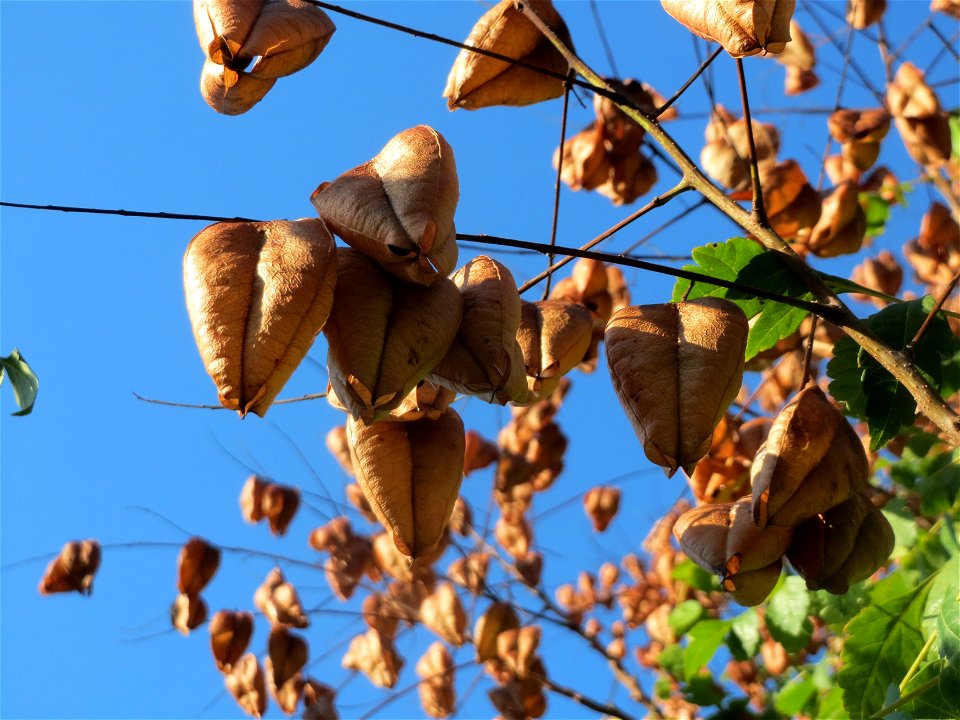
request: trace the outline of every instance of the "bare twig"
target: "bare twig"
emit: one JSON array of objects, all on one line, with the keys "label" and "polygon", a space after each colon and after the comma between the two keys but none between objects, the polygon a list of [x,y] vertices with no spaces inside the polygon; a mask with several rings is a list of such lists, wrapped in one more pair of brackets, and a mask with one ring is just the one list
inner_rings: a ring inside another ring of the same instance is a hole
[{"label": "bare twig", "polygon": [[[558,158],[550,239],[550,246],[555,245],[558,226],[560,195],[562,183],[563,160],[566,137],[569,101],[569,97],[571,86],[569,82],[565,82],[561,126],[561,131]],[[549,296],[552,274],[547,276],[542,299],[546,300]],[[548,256],[548,268],[553,264],[555,256],[551,252]],[[571,70],[570,79],[574,76]]]},{"label": "bare twig", "polygon": [[811,362],[814,343],[814,339],[817,322],[817,315],[810,314],[811,324],[804,355],[802,370],[802,377],[800,385],[801,388],[805,387],[810,377]]},{"label": "bare twig", "polygon": [[700,198],[697,202],[685,209],[639,239],[626,248],[623,252],[624,255],[629,255],[631,251],[645,244],[654,237],[667,228],[672,226],[679,221],[707,203],[706,199]]},{"label": "bare twig", "polygon": [[620,78],[620,74],[616,64],[615,57],[609,44],[599,13],[597,0],[590,0],[590,7],[599,38],[612,73],[615,77]]},{"label": "bare twig", "polygon": [[721,53],[723,49],[721,45],[710,55],[675,93],[672,97],[656,110],[655,117],[659,117],[674,104],[689,87],[710,65]]},{"label": "bare twig", "polygon": [[631,720],[635,717],[613,704],[606,704],[593,699],[573,689],[560,685],[545,677],[540,678],[547,689],[553,692],[566,697],[581,705],[605,716],[621,718],[623,720]]},{"label": "bare twig", "polygon": [[[194,404],[182,403],[144,397],[134,391],[133,394],[136,399],[147,403],[173,407],[195,409],[220,410],[231,410],[223,405]],[[293,398],[275,400],[270,406],[277,405],[294,403],[324,398],[326,397],[326,393],[313,393]]]},{"label": "bare twig", "polygon": [[759,172],[757,153],[750,112],[745,75],[742,58],[737,58],[736,63],[742,107],[747,128],[748,144],[750,156],[750,169],[753,194],[752,207],[753,216],[758,224],[764,227],[769,225],[763,199],[761,180]]},{"label": "bare twig", "polygon": [[933,320],[960,281],[960,273],[956,273],[953,277],[942,290],[933,307],[929,313],[913,338],[904,348],[903,352],[908,355],[912,355],[914,349],[919,344],[929,328]]},{"label": "bare twig", "polygon": [[953,55],[955,61],[960,61],[960,54],[953,46],[953,44],[931,21],[928,26],[932,32],[936,35],[943,45],[946,51]]}]

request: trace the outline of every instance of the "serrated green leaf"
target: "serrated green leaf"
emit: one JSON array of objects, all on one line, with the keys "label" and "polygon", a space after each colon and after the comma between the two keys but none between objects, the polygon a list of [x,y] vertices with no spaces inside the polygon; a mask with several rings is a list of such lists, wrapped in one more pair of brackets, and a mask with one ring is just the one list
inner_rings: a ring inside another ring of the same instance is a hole
[{"label": "serrated green leaf", "polygon": [[838,685],[834,685],[831,689],[818,698],[817,711],[813,716],[819,718],[829,718],[832,720],[847,720],[849,715],[843,706],[843,691]]},{"label": "serrated green leaf", "polygon": [[851,293],[861,294],[882,299],[892,303],[905,302],[896,296],[889,295],[868,287],[862,285],[848,279],[822,272],[818,272],[818,274],[824,282],[833,292],[838,294]]},{"label": "serrated green leaf", "polygon": [[698,674],[700,670],[708,664],[728,633],[730,625],[728,621],[711,619],[701,621],[692,627],[688,633],[689,643],[684,653],[683,662],[683,668],[684,678],[688,680]]},{"label": "serrated green leaf", "polygon": [[925,472],[918,477],[915,486],[916,490],[920,496],[920,512],[927,517],[933,517],[949,509],[956,503],[960,487],[960,447],[952,452],[940,453],[927,459]]},{"label": "serrated green leaf", "polygon": [[794,575],[786,578],[782,586],[773,594],[768,602],[765,618],[766,624],[772,637],[779,642],[790,652],[798,652],[808,644],[813,629],[808,617],[810,610],[810,595],[802,578]]},{"label": "serrated green leaf", "polygon": [[866,606],[845,628],[846,639],[841,654],[841,669],[838,674],[838,683],[843,689],[844,706],[852,718],[864,718],[881,709],[888,685],[900,683],[925,642],[921,627],[923,609],[930,587],[929,581],[910,588],[906,593]]},{"label": "serrated green leaf", "polygon": [[931,588],[924,611],[924,618],[923,622],[925,635],[929,636],[932,632],[937,632],[937,623],[944,605],[954,601],[957,586],[960,581],[960,556],[955,555],[940,568],[931,582]]},{"label": "serrated green leaf", "polygon": [[731,619],[730,637],[727,642],[735,656],[741,654],[737,659],[744,660],[752,658],[758,653],[761,641],[759,616],[754,608],[750,608]]},{"label": "serrated green leaf", "polygon": [[856,615],[870,600],[865,581],[852,586],[842,595],[835,595],[824,590],[819,590],[811,594],[811,613],[815,613],[819,618],[829,625],[839,628]]},{"label": "serrated green leaf", "polygon": [[676,633],[678,637],[683,635],[694,625],[705,616],[706,612],[699,601],[690,599],[681,603],[672,609],[668,616],[668,624]]},{"label": "serrated green leaf", "polygon": [[900,498],[893,498],[881,511],[893,529],[895,539],[894,550],[891,555],[891,559],[898,559],[906,554],[916,543],[918,535],[918,529],[914,516],[906,507],[905,501]]},{"label": "serrated green leaf", "polygon": [[0,357],[0,383],[2,383],[5,371],[10,380],[15,400],[20,410],[11,414],[15,416],[25,416],[32,412],[38,391],[39,381],[32,369],[16,348],[8,357]]},{"label": "serrated green leaf", "polygon": [[943,719],[960,720],[960,672],[939,660],[923,666],[909,682],[902,693],[905,696],[922,688],[929,683],[934,683],[931,687],[903,707],[907,717],[928,720]]},{"label": "serrated green leaf", "polygon": [[802,672],[782,687],[774,696],[774,707],[782,714],[788,717],[796,717],[816,695],[816,688],[812,678],[808,673]]},{"label": "serrated green leaf", "polygon": [[950,587],[942,606],[937,621],[936,626],[939,642],[939,653],[953,669],[960,670],[960,609],[960,599],[957,595],[955,587]]},{"label": "serrated green leaf", "polygon": [[708,672],[700,672],[687,681],[684,697],[687,701],[703,707],[708,707],[712,705],[720,705],[726,696],[724,690],[713,680],[712,675]]}]

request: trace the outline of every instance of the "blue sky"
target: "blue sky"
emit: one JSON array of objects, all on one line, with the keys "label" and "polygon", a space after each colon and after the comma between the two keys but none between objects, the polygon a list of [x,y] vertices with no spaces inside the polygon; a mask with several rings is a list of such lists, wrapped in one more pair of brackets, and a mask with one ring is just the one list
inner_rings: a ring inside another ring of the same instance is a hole
[{"label": "blue sky", "polygon": [[[13,717],[240,717],[211,660],[205,627],[185,639],[170,628],[166,610],[175,596],[177,545],[195,533],[221,544],[322,561],[305,539],[328,511],[323,486],[342,503],[345,477],[323,446],[324,435],[342,417],[322,400],[273,408],[265,419],[144,404],[132,394],[188,403],[215,403],[215,391],[198,358],[182,298],[181,261],[186,245],[205,223],[0,210],[0,355],[19,347],[41,378],[40,395],[33,415],[16,419],[10,390],[1,387],[0,524],[0,716]],[[216,115],[197,90],[202,61],[188,2],[4,2],[0,3],[0,195],[6,201],[281,219],[313,216],[308,197],[317,185],[370,158],[397,132],[424,122],[441,131],[454,148],[460,175],[459,231],[545,241],[549,238],[554,172],[549,161],[559,139],[561,103],[449,113],[440,94],[457,50],[335,15],[336,36],[315,64],[278,84],[256,108],[240,118]],[[669,481],[644,459],[601,366],[594,376],[577,375],[559,421],[571,441],[565,471],[553,489],[537,499],[535,513],[561,505],[536,527],[550,589],[638,547],[652,524],[684,489],[679,476]],[[651,2],[601,2],[598,7],[622,74],[647,81],[668,96],[696,69],[690,36]],[[236,497],[253,470],[304,489],[306,503],[284,540],[241,519]],[[106,547],[93,596],[39,597],[36,587],[46,563],[67,539],[97,537]],[[463,40],[487,4],[465,2],[355,2],[351,8]],[[768,58],[746,61],[754,109],[833,106],[839,56],[826,48],[821,51],[823,88],[798,98],[783,98],[783,68]],[[545,635],[548,669],[555,680],[605,699],[614,691],[603,664],[582,664],[584,647],[551,629]],[[558,243],[579,245],[627,215],[600,196],[562,190]],[[247,607],[272,562],[229,553],[204,596],[211,609]],[[347,679],[335,646],[362,630],[356,617],[317,613],[307,634],[312,658],[331,651],[309,674],[335,686]],[[649,252],[674,255],[735,234],[729,221],[704,208],[650,242]],[[822,115],[784,115],[782,157],[797,157],[814,179],[825,137]],[[623,511],[605,535],[595,535],[575,498],[591,486],[625,474]],[[604,74],[609,72],[588,2],[559,3],[582,57]],[[668,126],[694,157],[700,152],[708,103],[698,83],[678,106],[693,117]],[[324,341],[320,339],[281,396],[322,391],[326,385]],[[385,696],[358,676],[345,682],[340,695],[342,717],[361,716]],[[895,210],[888,233],[876,245],[897,248],[916,233],[925,198],[921,189],[909,210]],[[886,23],[896,45],[925,17],[927,2],[893,2]],[[475,400],[457,403],[467,425],[493,437],[508,411]],[[628,270],[635,303],[665,302],[673,285],[669,278]],[[288,573],[310,608],[330,602],[322,572],[290,566]],[[642,220],[604,247],[622,249],[694,201],[688,197]],[[398,687],[412,685],[416,660],[433,638],[418,630],[397,642],[408,663]],[[738,107],[734,63],[725,55],[714,65],[718,96],[730,108]],[[468,477],[463,490],[483,519],[491,482],[489,472]],[[893,130],[880,158],[907,178],[915,174]],[[541,258],[502,254],[520,282],[544,267]],[[463,716],[490,716],[484,679],[463,707]],[[571,103],[570,134],[591,121],[590,96]],[[875,46],[858,36],[853,57],[874,72],[879,67]],[[389,716],[419,716],[415,691],[382,712]],[[870,107],[873,99],[852,79],[843,98],[848,107]],[[582,708],[552,695],[553,716],[588,717]],[[927,35],[915,48],[921,66],[938,51]],[[660,163],[659,192],[671,186],[677,177]],[[825,268],[842,275],[866,252]],[[267,632],[260,626],[250,649],[263,654]],[[950,79],[956,72],[944,61],[931,79]],[[463,671],[458,687],[465,692],[477,672]],[[817,28],[803,11],[797,17],[810,34]],[[167,547],[117,547],[140,542],[168,543]],[[460,264],[482,251],[462,248]]]}]

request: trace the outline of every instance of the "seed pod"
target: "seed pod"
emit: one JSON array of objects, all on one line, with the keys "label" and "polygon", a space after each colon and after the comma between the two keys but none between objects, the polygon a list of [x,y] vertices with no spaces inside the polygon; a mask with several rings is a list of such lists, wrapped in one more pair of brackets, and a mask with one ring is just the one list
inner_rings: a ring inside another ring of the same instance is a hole
[{"label": "seed pod", "polygon": [[459,187],[453,151],[442,135],[426,125],[421,125],[402,132],[390,140],[377,156],[370,161],[345,173],[331,183],[322,183],[311,196],[311,201],[331,230],[354,248],[373,259],[389,272],[407,282],[428,285],[448,275],[456,265],[457,253],[454,215],[459,197]]},{"label": "seed pod", "polygon": [[455,670],[453,661],[445,646],[439,642],[434,642],[416,664],[416,671],[421,680],[418,687],[421,704],[427,715],[436,718],[445,718],[453,713],[456,701],[454,684]]},{"label": "seed pod", "polygon": [[520,573],[522,581],[529,587],[535,587],[539,584],[542,572],[543,559],[541,554],[536,552],[529,552],[526,556],[515,560],[516,569]]},{"label": "seed pod", "polygon": [[887,87],[886,102],[909,155],[918,163],[927,167],[938,168],[950,160],[952,146],[948,115],[942,108],[935,92],[925,80],[924,73],[909,62],[904,62],[899,68],[892,83]]},{"label": "seed pod", "polygon": [[[903,279],[903,270],[895,257],[887,250],[883,250],[874,257],[867,258],[853,269],[851,277],[852,281],[871,289],[877,290],[888,295],[895,295],[899,292]],[[852,292],[851,297],[863,302],[870,302],[881,308],[887,305],[889,301],[876,297]]]},{"label": "seed pod", "polygon": [[525,557],[529,552],[533,537],[533,530],[525,518],[521,516],[513,521],[504,517],[499,518],[495,526],[494,534],[498,543],[515,559]]},{"label": "seed pod", "polygon": [[458,647],[464,643],[464,632],[466,625],[466,613],[453,586],[449,583],[442,583],[435,589],[433,593],[425,598],[420,605],[420,616],[422,623],[448,643]]},{"label": "seed pod", "polygon": [[[706,143],[701,152],[701,162],[709,175],[720,183],[734,190],[743,190],[750,185],[750,137],[745,119],[738,119],[722,105],[717,105],[705,130]],[[753,122],[754,143],[761,179],[765,179],[767,172],[775,166],[780,144],[779,132],[773,124]]]},{"label": "seed pod", "polygon": [[894,533],[887,519],[862,492],[821,515],[808,519],[795,528],[793,540],[787,552],[787,558],[805,580],[809,590],[824,588],[830,593],[842,595],[854,584],[869,577],[887,561],[894,547]]},{"label": "seed pod", "polygon": [[254,604],[260,609],[273,625],[280,625],[301,628],[309,626],[309,619],[304,612],[299,596],[293,585],[285,581],[283,574],[279,568],[274,568],[267,576],[264,582],[257,590],[254,597]]},{"label": "seed pod", "polygon": [[209,628],[212,653],[219,670],[224,673],[230,672],[234,664],[240,659],[247,647],[253,632],[254,624],[253,616],[250,612],[230,611],[223,610],[218,612],[210,619]]},{"label": "seed pod", "polygon": [[297,488],[285,486],[274,483],[269,483],[264,490],[262,504],[262,513],[268,520],[271,532],[275,537],[284,535],[299,506],[300,494]]},{"label": "seed pod", "polygon": [[516,613],[509,604],[502,602],[495,602],[489,606],[485,613],[478,619],[475,625],[473,635],[473,641],[476,647],[477,662],[483,662],[497,657],[497,647],[498,637],[503,631],[519,628],[520,624]]},{"label": "seed pod", "polygon": [[369,629],[365,634],[354,637],[347,652],[342,660],[342,666],[346,669],[358,670],[366,675],[372,684],[378,687],[389,689],[395,685],[400,671],[404,663],[403,658],[398,655],[391,641],[373,629]]},{"label": "seed pod", "polygon": [[546,671],[540,658],[535,658],[526,678],[522,679],[509,679],[501,686],[488,691],[488,696],[496,709],[508,720],[523,720],[542,717],[546,710],[546,698],[543,692],[543,685],[546,678]]},{"label": "seed pod", "polygon": [[464,557],[459,558],[451,562],[446,575],[454,582],[467,589],[477,596],[483,588],[490,558],[484,553],[472,553]]},{"label": "seed pod", "polygon": [[586,493],[583,500],[585,510],[593,525],[595,532],[604,532],[618,512],[621,492],[616,488],[599,486],[593,488]]},{"label": "seed pod", "polygon": [[886,110],[880,108],[860,111],[845,109],[838,109],[828,119],[828,128],[832,137],[842,145],[843,159],[861,171],[865,171],[871,168],[878,157],[881,141],[889,131],[891,116]]},{"label": "seed pod", "polygon": [[[325,440],[328,449],[345,473],[351,478],[354,474],[349,449],[346,437],[346,428],[342,425],[336,425],[328,433]],[[348,499],[352,499],[347,491]],[[352,485],[347,485],[348,489]]]},{"label": "seed pod", "polygon": [[244,416],[251,411],[262,417],[305,355],[328,318],[333,301],[336,270],[333,240],[322,221],[307,219],[295,221],[216,223],[195,236],[186,250],[183,267],[186,301],[197,345],[206,368],[218,388],[220,403]]},{"label": "seed pod", "polygon": [[513,276],[505,266],[486,256],[479,256],[458,270],[453,279],[463,298],[463,314],[456,338],[445,356],[434,368],[429,377],[433,381],[458,392],[505,404],[509,401],[526,402],[527,390],[523,354],[517,342],[517,332],[520,324],[521,302]]},{"label": "seed pod", "polygon": [[305,683],[302,696],[305,709],[302,720],[340,720],[334,704],[336,693],[334,689],[310,677]]},{"label": "seed pod", "polygon": [[886,10],[887,4],[887,0],[848,0],[846,16],[847,21],[855,29],[862,30],[880,20]]},{"label": "seed pod", "polygon": [[687,302],[629,307],[617,312],[608,323],[605,335],[608,362],[614,387],[649,460],[663,467],[669,478],[682,466],[689,475],[697,461],[709,450],[714,430],[738,392],[741,383],[748,328],[746,317],[734,303],[723,299],[706,297]]},{"label": "seed pod", "polygon": [[171,622],[174,627],[186,636],[206,621],[208,612],[207,605],[199,595],[191,595],[180,593],[171,606],[170,611]]},{"label": "seed pod", "polygon": [[462,314],[462,300],[456,286],[444,277],[427,287],[401,282],[384,272],[373,260],[354,250],[341,248],[337,253],[339,280],[332,314],[324,330],[329,346],[327,360],[330,382],[337,396],[354,418],[361,418],[370,423],[385,416],[398,406],[446,353],[456,336]]},{"label": "seed pod", "polygon": [[809,232],[809,229],[815,226],[821,215],[821,200],[819,194],[811,185],[797,162],[793,160],[788,160],[768,170],[763,179],[762,193],[772,228],[785,239],[793,239]]},{"label": "seed pod", "polygon": [[293,714],[299,702],[303,687],[301,671],[308,659],[308,646],[304,639],[288,632],[287,628],[273,628],[268,639],[268,656],[265,662],[265,667],[270,691],[280,707],[286,714]]},{"label": "seed pod", "polygon": [[520,678],[526,677],[530,668],[534,661],[541,637],[541,629],[537,626],[527,626],[501,632],[497,638],[497,655],[513,675]]},{"label": "seed pod", "polygon": [[266,710],[267,698],[264,675],[257,657],[252,653],[246,653],[233,667],[230,672],[225,675],[225,684],[228,690],[243,710],[255,718],[260,718]]},{"label": "seed pod", "polygon": [[101,549],[98,541],[90,539],[82,541],[71,541],[66,543],[57,557],[49,564],[39,585],[40,595],[74,591],[84,595],[91,595],[94,576],[98,569],[101,557]]},{"label": "seed pod", "polygon": [[859,193],[856,182],[846,181],[837,186],[834,190],[822,203],[822,213],[806,244],[813,253],[819,257],[833,257],[858,251],[863,243],[867,227],[866,214],[858,199]]},{"label": "seed pod", "polygon": [[812,43],[795,20],[791,20],[790,25],[791,41],[787,43],[783,52],[775,59],[786,67],[785,90],[785,95],[797,95],[819,86],[820,79],[813,71],[816,64],[815,49]]},{"label": "seed pod", "polygon": [[751,470],[754,521],[762,529],[768,524],[791,528],[807,519],[823,513],[850,498],[866,485],[868,476],[868,462],[860,440],[841,413],[829,401],[818,387],[811,385],[799,393],[780,413],[774,421],[766,441],[756,455]]},{"label": "seed pod", "polygon": [[482,437],[477,431],[466,431],[465,442],[464,475],[468,475],[473,471],[482,469],[497,461],[499,455],[499,451],[496,445]]},{"label": "seed pod", "polygon": [[357,480],[378,519],[391,532],[397,548],[404,554],[414,558],[429,554],[440,544],[458,494],[461,481],[464,450],[464,434],[462,422],[456,412],[450,409],[437,420],[422,420],[406,423],[379,423],[368,425],[350,418],[347,428]]},{"label": "seed pod", "polygon": [[592,334],[592,317],[589,311],[579,304],[559,301],[523,302],[521,306],[521,320],[517,336],[524,358],[528,385],[536,400],[544,398],[556,389],[562,376],[575,367],[584,356]]},{"label": "seed pod", "polygon": [[252,523],[258,523],[263,517],[262,505],[264,488],[269,484],[269,480],[254,474],[249,476],[241,491],[240,498],[240,503],[243,516],[246,521]]},{"label": "seed pod", "polygon": [[689,30],[702,38],[720,43],[730,55],[737,58],[762,53],[777,54],[783,52],[785,46],[791,39],[789,28],[796,0],[661,0],[661,4],[668,13]]},{"label": "seed pod", "polygon": [[[460,52],[449,74],[443,94],[451,111],[461,107],[469,110],[496,105],[523,106],[558,97],[563,94],[563,81],[531,70],[464,49]],[[490,51],[562,74],[570,70],[567,61],[537,27],[516,8],[512,0],[502,0],[485,13],[470,32],[464,44]],[[549,0],[532,0],[528,5],[558,36],[569,48],[573,47],[567,27]]]}]

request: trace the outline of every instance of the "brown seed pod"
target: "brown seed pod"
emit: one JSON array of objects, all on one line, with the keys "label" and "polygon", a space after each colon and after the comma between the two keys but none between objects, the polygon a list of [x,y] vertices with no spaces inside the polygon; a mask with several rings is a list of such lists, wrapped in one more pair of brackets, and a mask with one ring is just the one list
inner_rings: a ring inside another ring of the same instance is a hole
[{"label": "brown seed pod", "polygon": [[515,566],[520,575],[523,582],[529,587],[535,587],[539,584],[542,572],[543,558],[541,554],[537,552],[530,552],[526,556],[515,560]]},{"label": "brown seed pod", "polygon": [[789,96],[800,94],[816,87],[820,84],[819,78],[813,71],[816,64],[815,49],[812,43],[795,20],[791,20],[790,25],[791,41],[787,43],[783,52],[775,59],[786,67],[785,88],[785,94]]},{"label": "brown seed pod", "polygon": [[825,198],[822,204],[822,214],[805,245],[818,257],[833,257],[858,251],[863,243],[867,226],[866,214],[859,202],[859,192],[856,182],[846,181],[837,186],[830,195]]},{"label": "brown seed pod", "polygon": [[458,255],[454,217],[459,195],[459,187],[453,151],[441,134],[425,124],[398,133],[372,160],[345,173],[331,183],[322,183],[311,196],[311,201],[331,230],[354,248],[373,259],[389,272],[407,282],[429,285],[449,274],[455,266]]},{"label": "brown seed pod", "polygon": [[838,109],[828,119],[828,128],[832,137],[842,145],[843,159],[861,171],[865,171],[871,168],[877,159],[880,148],[880,142],[886,135],[890,128],[891,116],[887,111],[881,108],[862,110]]},{"label": "brown seed pod", "polygon": [[459,647],[464,643],[464,631],[466,627],[466,614],[454,587],[449,583],[440,583],[433,592],[420,603],[420,618],[424,625],[430,629],[441,638],[452,645]]},{"label": "brown seed pod", "polygon": [[482,662],[498,657],[497,648],[498,637],[502,632],[520,627],[518,616],[510,604],[502,602],[494,602],[476,622],[473,634],[473,641],[476,647],[477,662]]},{"label": "brown seed pod", "polygon": [[538,626],[527,626],[519,628],[506,630],[497,635],[497,656],[502,660],[508,671],[516,677],[525,678],[530,668],[534,663],[542,632]]},{"label": "brown seed pod", "polygon": [[248,612],[220,610],[210,619],[209,628],[212,654],[219,670],[224,673],[230,672],[234,664],[240,659],[247,647],[252,636],[254,625],[253,615]]},{"label": "brown seed pod", "polygon": [[456,336],[462,313],[462,300],[456,286],[444,277],[427,287],[401,282],[383,271],[377,263],[356,250],[342,248],[337,251],[339,278],[333,310],[324,332],[329,344],[327,360],[330,382],[337,397],[351,415],[371,423],[400,406],[408,395],[446,353]]},{"label": "brown seed pod", "polygon": [[583,503],[585,511],[590,519],[596,532],[604,532],[618,512],[621,494],[618,488],[598,486],[591,489],[584,495]]},{"label": "brown seed pod", "polygon": [[171,624],[185,636],[201,625],[206,621],[208,612],[207,605],[199,595],[191,595],[180,593],[171,606],[170,610]]},{"label": "brown seed pod", "polygon": [[301,0],[194,0],[195,25],[201,47],[207,56],[201,81],[201,93],[212,108],[224,114],[233,115],[244,113],[259,101],[280,77],[299,71],[314,61],[326,46],[335,30],[335,25],[321,9]]},{"label": "brown seed pod", "polygon": [[456,702],[454,681],[455,671],[453,660],[445,646],[439,642],[434,642],[427,650],[417,663],[416,668],[417,675],[421,678],[418,688],[421,704],[426,714],[435,718],[445,718],[453,713]]},{"label": "brown seed pod", "polygon": [[930,9],[931,12],[941,12],[946,14],[960,21],[960,0],[931,0]]},{"label": "brown seed pod", "polygon": [[892,83],[887,88],[886,101],[908,153],[916,162],[927,167],[937,168],[950,161],[952,146],[948,115],[942,108],[935,92],[925,81],[924,73],[909,62],[904,62],[899,68]]},{"label": "brown seed pod", "polygon": [[336,690],[310,677],[304,685],[302,696],[305,709],[302,720],[340,720],[334,704]]},{"label": "brown seed pod", "polygon": [[[895,257],[887,250],[883,250],[874,257],[867,258],[853,269],[851,277],[852,281],[864,286],[883,293],[894,296],[899,292],[903,278],[903,270]],[[851,297],[863,302],[870,302],[881,308],[889,304],[885,299],[852,292]]]},{"label": "brown seed pod", "polygon": [[[449,74],[443,94],[451,111],[460,108],[471,110],[495,105],[524,106],[558,97],[563,94],[563,81],[531,70],[467,50],[461,50]],[[483,15],[471,31],[465,43],[562,74],[568,73],[569,65],[556,48],[522,12],[516,8],[512,0],[502,0]],[[573,47],[566,25],[549,0],[532,0],[528,5],[558,36],[569,48]]]},{"label": "brown seed pod", "polygon": [[358,670],[366,675],[372,684],[378,687],[390,689],[395,685],[404,662],[402,657],[397,653],[392,642],[373,629],[369,629],[365,634],[354,637],[347,652],[342,660],[342,666],[346,669]]},{"label": "brown seed pod", "polygon": [[793,160],[788,160],[768,170],[763,178],[762,193],[772,228],[785,239],[792,239],[808,234],[820,218],[822,202],[818,193],[811,185],[797,162]]},{"label": "brown seed pod", "polygon": [[477,596],[483,588],[489,563],[489,556],[484,553],[470,553],[470,554],[452,561],[448,568],[447,575],[453,582],[467,589]]},{"label": "brown seed pod", "polygon": [[379,423],[367,425],[361,421],[349,419],[347,428],[357,480],[379,520],[392,533],[394,542],[401,552],[414,558],[429,554],[437,548],[443,538],[461,483],[464,452],[464,434],[462,422],[455,411],[449,409],[437,420],[421,420],[405,423]]},{"label": "brown seed pod", "polygon": [[608,362],[614,387],[649,460],[663,467],[669,478],[682,466],[688,474],[710,447],[713,431],[739,390],[742,376],[748,325],[743,312],[731,301],[707,297],[687,302],[627,307],[617,312],[608,323],[605,335]]},{"label": "brown seed pod", "polygon": [[225,685],[240,707],[247,713],[256,718],[261,718],[267,707],[267,697],[264,673],[256,656],[252,653],[246,653],[225,676]]},{"label": "brown seed pod", "polygon": [[219,566],[220,558],[220,550],[203,539],[198,537],[193,537],[182,547],[178,560],[178,589],[181,594],[195,595],[203,590],[215,574]]},{"label": "brown seed pod", "polygon": [[562,376],[575,367],[584,356],[591,339],[593,322],[590,312],[580,304],[558,301],[522,302],[520,325],[517,336],[523,355],[529,387],[534,399],[539,400],[547,396],[556,389]]},{"label": "brown seed pod", "polygon": [[533,530],[529,522],[522,516],[511,520],[505,517],[499,518],[495,526],[494,534],[497,541],[514,559],[525,557],[529,552],[533,537]]},{"label": "brown seed pod", "polygon": [[882,513],[862,492],[822,514],[806,520],[795,528],[794,537],[786,556],[797,571],[806,581],[807,586],[811,591],[823,588],[834,594],[845,594],[851,585],[867,578],[875,572],[888,560],[895,541],[892,528]]},{"label": "brown seed pod", "polygon": [[274,568],[267,576],[264,582],[256,591],[254,597],[254,603],[274,626],[278,625],[301,628],[309,626],[309,619],[304,611],[298,594],[294,586],[285,580],[280,568]]},{"label": "brown seed pod", "polygon": [[454,532],[463,537],[469,536],[473,526],[473,514],[469,504],[462,495],[456,499],[449,523],[449,529]]},{"label": "brown seed pod", "polygon": [[[701,152],[701,162],[709,175],[720,183],[734,190],[743,190],[750,185],[750,137],[745,119],[738,119],[722,105],[717,105],[705,130],[706,143]],[[773,124],[753,122],[754,143],[761,179],[765,179],[768,172],[775,166],[780,144],[779,132]]]},{"label": "brown seed pod", "polygon": [[856,29],[861,30],[879,21],[885,12],[887,5],[887,0],[848,0],[846,16],[847,22]]},{"label": "brown seed pod", "polygon": [[289,715],[294,713],[299,702],[304,683],[301,672],[308,659],[308,646],[306,640],[289,632],[286,628],[274,628],[271,631],[268,641],[268,656],[264,663],[270,692],[282,710]]},{"label": "brown seed pod", "polygon": [[867,484],[868,464],[862,444],[840,411],[835,408],[817,386],[811,385],[799,393],[780,413],[774,421],[766,441],[756,455],[751,470],[754,521],[761,529],[768,525],[792,528],[807,519],[822,513],[849,499]]},{"label": "brown seed pod", "polygon": [[348,518],[338,517],[333,519],[324,526],[315,529],[311,534],[308,543],[317,550],[331,553],[323,566],[328,583],[338,599],[345,600],[350,598],[363,576],[370,573],[374,566],[372,542],[365,537],[354,534]]},{"label": "brown seed pod", "polygon": [[689,30],[702,38],[720,43],[731,56],[738,58],[763,53],[779,54],[790,40],[790,21],[794,12],[795,0],[661,0],[661,4],[668,13]]},{"label": "brown seed pod", "polygon": [[509,401],[524,403],[528,394],[523,354],[517,342],[517,332],[520,324],[521,302],[513,276],[507,267],[486,256],[478,256],[459,269],[452,279],[463,299],[463,314],[456,338],[445,356],[433,369],[428,378],[457,392],[505,404]]},{"label": "brown seed pod", "polygon": [[336,280],[336,269],[333,239],[321,220],[306,219],[295,221],[217,223],[206,228],[193,238],[184,256],[183,271],[186,302],[196,342],[206,369],[217,387],[221,404],[245,416],[250,411],[262,417],[306,354],[330,314]]},{"label": "brown seed pod", "polygon": [[55,593],[76,591],[84,595],[91,595],[94,577],[99,567],[101,556],[100,542],[92,539],[82,541],[70,541],[65,544],[56,558],[49,564],[39,585],[39,594],[46,595]]},{"label": "brown seed pod", "polygon": [[464,475],[468,475],[475,470],[480,470],[496,462],[499,456],[499,451],[496,445],[482,437],[477,431],[466,431],[465,442]]},{"label": "brown seed pod", "polygon": [[272,535],[281,536],[285,534],[288,527],[296,513],[300,502],[300,491],[294,487],[285,486],[270,482],[263,491],[261,508],[263,515],[267,518]]}]

